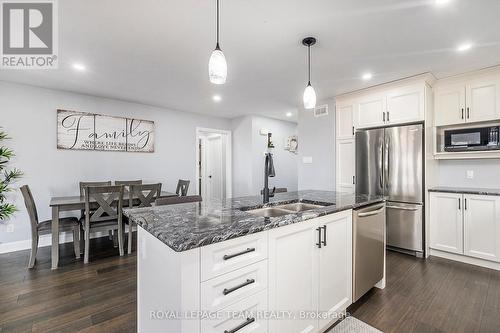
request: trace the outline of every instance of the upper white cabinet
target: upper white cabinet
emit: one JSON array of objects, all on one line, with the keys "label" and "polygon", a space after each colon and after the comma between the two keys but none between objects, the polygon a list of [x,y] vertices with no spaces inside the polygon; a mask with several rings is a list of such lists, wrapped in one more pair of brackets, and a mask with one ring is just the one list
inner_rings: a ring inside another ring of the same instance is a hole
[{"label": "upper white cabinet", "polygon": [[403,87],[394,89],[388,92],[387,97],[386,123],[390,125],[394,124],[415,122],[424,120],[425,106],[425,85],[417,85],[413,86]]},{"label": "upper white cabinet", "polygon": [[464,254],[470,256],[489,260],[500,261],[500,196],[470,195],[464,195]]},{"label": "upper white cabinet", "polygon": [[386,98],[384,94],[372,94],[368,95],[359,97],[356,110],[356,115],[355,119],[357,123],[356,128],[367,128],[372,127],[383,126],[385,122]]},{"label": "upper white cabinet", "polygon": [[349,139],[354,137],[354,124],[353,119],[354,113],[355,101],[349,101],[344,103],[340,103],[336,105],[336,137],[339,139]]},{"label": "upper white cabinet", "polygon": [[498,95],[500,94],[499,83],[499,78],[495,77],[488,77],[471,80],[466,87],[466,122],[473,122],[493,120],[500,118],[500,104],[498,101]]},{"label": "upper white cabinet", "polygon": [[435,126],[442,126],[496,120],[500,119],[500,73],[495,73],[471,75],[461,78],[454,78],[441,80],[435,90]]},{"label": "upper white cabinet", "polygon": [[460,123],[465,121],[465,113],[466,91],[465,85],[460,84],[448,84],[450,85],[445,85],[436,89],[435,94],[435,126],[441,126]]}]

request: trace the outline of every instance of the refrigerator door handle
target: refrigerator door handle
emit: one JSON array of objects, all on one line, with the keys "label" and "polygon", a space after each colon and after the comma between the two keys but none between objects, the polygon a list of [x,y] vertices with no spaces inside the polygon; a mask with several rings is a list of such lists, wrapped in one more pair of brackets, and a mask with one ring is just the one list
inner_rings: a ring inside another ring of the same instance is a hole
[{"label": "refrigerator door handle", "polygon": [[386,135],[384,141],[385,139],[385,146],[384,157],[385,161],[384,166],[383,172],[384,170],[384,178],[385,182],[384,187],[384,194],[387,194],[388,189],[389,185],[389,181],[390,163],[389,152],[390,140],[389,136]]},{"label": "refrigerator door handle", "polygon": [[418,207],[409,207],[397,206],[387,205],[386,208],[391,209],[396,209],[410,211],[416,211],[420,208]]}]

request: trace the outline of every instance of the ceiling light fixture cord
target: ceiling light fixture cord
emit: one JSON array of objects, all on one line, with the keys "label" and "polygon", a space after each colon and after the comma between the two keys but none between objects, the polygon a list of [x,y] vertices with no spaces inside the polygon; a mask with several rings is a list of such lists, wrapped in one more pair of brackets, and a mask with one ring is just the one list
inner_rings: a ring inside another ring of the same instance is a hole
[{"label": "ceiling light fixture cord", "polygon": [[216,49],[220,49],[219,44],[219,0],[217,0],[216,3]]},{"label": "ceiling light fixture cord", "polygon": [[312,84],[310,83],[311,71],[311,64],[310,57],[311,59],[310,52],[310,45],[308,45],[308,85]]}]

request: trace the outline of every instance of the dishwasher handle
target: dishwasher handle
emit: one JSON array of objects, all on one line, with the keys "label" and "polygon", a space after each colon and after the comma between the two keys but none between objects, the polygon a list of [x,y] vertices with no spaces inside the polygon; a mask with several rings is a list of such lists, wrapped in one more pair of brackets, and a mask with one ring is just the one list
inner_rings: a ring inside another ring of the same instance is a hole
[{"label": "dishwasher handle", "polygon": [[375,210],[367,212],[359,213],[357,214],[359,218],[360,217],[366,217],[376,215],[380,213],[384,210],[385,207],[382,207],[382,208]]},{"label": "dishwasher handle", "polygon": [[421,207],[411,207],[397,206],[387,205],[389,206],[385,206],[389,209],[394,209],[410,211],[416,211]]}]

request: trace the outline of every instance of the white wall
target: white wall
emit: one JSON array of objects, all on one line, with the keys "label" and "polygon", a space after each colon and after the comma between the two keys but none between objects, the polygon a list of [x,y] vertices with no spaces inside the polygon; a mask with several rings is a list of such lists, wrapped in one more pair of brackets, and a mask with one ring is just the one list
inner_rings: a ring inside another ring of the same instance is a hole
[{"label": "white wall", "polygon": [[[284,150],[285,137],[297,134],[297,124],[291,122],[256,116],[246,116],[233,119],[232,123],[233,137],[233,196],[259,195],[264,183],[264,157],[263,153],[267,151],[267,136],[259,135],[259,131],[262,127],[268,130],[273,134],[272,137],[275,147],[272,151],[276,176],[269,179],[269,187],[286,187],[290,191],[296,191],[298,179],[297,176],[297,164],[298,158],[296,154]],[[300,137],[299,139],[299,151],[300,149]]]},{"label": "white wall", "polygon": [[[278,187],[285,187],[290,191],[296,191],[298,187],[298,178],[297,167],[298,155],[290,152],[284,149],[285,143],[285,139],[292,135],[297,135],[297,124],[295,123],[268,118],[255,116],[253,119],[252,144],[253,181],[252,182],[252,193],[257,194],[263,189],[264,183],[265,158],[264,153],[268,151],[267,146],[267,136],[259,134],[261,127],[272,133],[272,140],[275,148],[271,149],[276,176],[269,178],[269,188]],[[300,149],[300,138],[299,140],[299,151]]]},{"label": "white wall", "polygon": [[[6,144],[16,152],[12,165],[22,170],[26,174],[16,186],[27,184],[32,188],[41,221],[50,218],[49,200],[51,196],[79,195],[78,182],[83,181],[142,179],[146,182],[163,182],[163,190],[174,191],[178,178],[191,180],[190,193],[195,191],[196,126],[220,129],[231,129],[231,122],[227,119],[198,115],[193,113],[173,111],[166,109],[126,102],[28,86],[0,82],[0,124],[13,139]],[[137,118],[155,121],[156,130],[155,153],[71,151],[56,149],[56,112],[57,108]],[[14,224],[14,233],[7,233],[6,223],[0,224],[0,246],[4,243],[30,239],[30,227],[28,218],[20,192],[16,190],[12,198],[21,210],[8,223]]]},{"label": "white wall", "polygon": [[[321,117],[314,117],[312,110],[300,110],[298,117],[298,132],[299,150],[298,173],[298,186],[299,190],[315,189],[318,190],[335,190],[335,103],[333,99],[327,101],[319,102],[317,105],[329,104],[329,115]],[[312,164],[303,164],[303,157],[312,157]]]},{"label": "white wall", "polygon": [[[481,160],[443,160],[439,161],[439,185],[443,186],[462,187],[499,188],[500,188],[500,159],[483,159]],[[468,170],[472,170],[474,173],[474,178],[469,180],[466,176]]]}]

